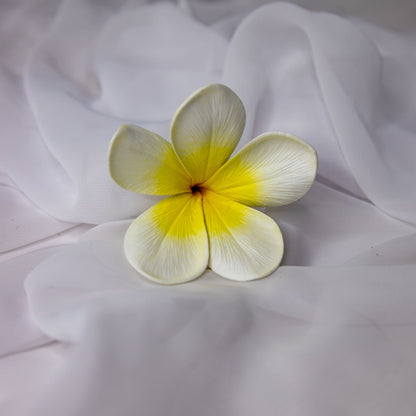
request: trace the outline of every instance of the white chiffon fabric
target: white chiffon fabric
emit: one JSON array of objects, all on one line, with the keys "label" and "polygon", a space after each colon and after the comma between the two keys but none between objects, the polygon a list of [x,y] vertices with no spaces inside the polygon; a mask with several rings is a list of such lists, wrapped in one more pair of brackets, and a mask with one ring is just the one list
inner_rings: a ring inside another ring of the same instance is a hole
[{"label": "white chiffon fabric", "polygon": [[[416,324],[416,76],[416,33],[399,33],[356,19],[307,10],[293,4],[259,1],[186,1],[170,2],[69,0],[63,1],[41,0],[0,5],[0,103],[1,149],[0,153],[1,243],[0,282],[0,414],[13,416],[28,415],[254,415],[326,416],[339,415],[414,415]],[[169,288],[148,282],[128,265],[121,250],[124,233],[133,218],[160,199],[128,192],[118,187],[109,177],[107,157],[109,141],[120,124],[135,123],[169,139],[170,121],[177,107],[193,91],[212,82],[222,82],[236,91],[246,107],[247,123],[239,148],[265,130],[283,130],[304,138],[318,150],[319,161],[318,179],[306,196],[295,204],[265,211],[280,225],[286,245],[282,266],[268,278],[245,284],[227,281],[208,271],[197,281]],[[9,251],[71,228],[78,223],[100,224],[74,243],[20,254]]]}]

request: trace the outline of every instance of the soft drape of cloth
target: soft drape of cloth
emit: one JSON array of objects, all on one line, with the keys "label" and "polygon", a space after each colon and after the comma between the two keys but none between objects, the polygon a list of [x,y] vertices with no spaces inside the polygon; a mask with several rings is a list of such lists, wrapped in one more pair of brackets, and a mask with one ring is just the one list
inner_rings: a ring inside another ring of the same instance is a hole
[{"label": "soft drape of cloth", "polygon": [[[0,264],[0,413],[11,416],[78,415],[275,415],[304,416],[415,414],[416,410],[415,387],[416,299],[416,66],[415,35],[394,32],[356,19],[315,12],[288,3],[179,1],[169,2],[75,0],[59,2],[42,0],[13,7],[8,2],[0,7],[0,109],[1,143],[0,160],[2,253],[83,223],[98,224],[77,242],[12,256]],[[198,281],[168,288],[147,281],[129,266],[122,251],[123,236],[132,218],[161,199],[122,190],[109,177],[107,156],[110,139],[121,123],[134,123],[169,138],[170,121],[178,105],[193,91],[214,81],[226,84],[240,96],[246,108],[247,123],[239,148],[260,133],[269,130],[289,131],[313,144],[319,155],[318,179],[306,196],[291,206],[265,210],[279,223],[286,244],[282,266],[266,279],[248,283],[229,282],[207,270]]]}]

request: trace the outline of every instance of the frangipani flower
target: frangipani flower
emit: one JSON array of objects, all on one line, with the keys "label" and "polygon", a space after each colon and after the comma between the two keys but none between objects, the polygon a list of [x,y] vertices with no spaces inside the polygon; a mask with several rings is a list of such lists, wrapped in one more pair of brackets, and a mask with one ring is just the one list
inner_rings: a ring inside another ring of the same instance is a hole
[{"label": "frangipani flower", "polygon": [[142,214],[129,227],[124,238],[124,251],[129,262],[138,272],[156,282],[168,284],[187,282],[201,275],[208,266],[215,272],[226,278],[243,281],[264,277],[278,267],[283,255],[283,239],[277,224],[268,216],[252,207],[285,205],[297,200],[309,190],[315,178],[317,167],[317,157],[314,148],[302,140],[287,133],[269,132],[256,137],[229,160],[244,130],[245,112],[243,104],[235,93],[225,85],[215,84],[198,90],[177,110],[171,125],[172,144],[155,133],[133,125],[122,125],[112,139],[109,156],[110,174],[121,187],[134,192],[155,195],[170,195]]}]

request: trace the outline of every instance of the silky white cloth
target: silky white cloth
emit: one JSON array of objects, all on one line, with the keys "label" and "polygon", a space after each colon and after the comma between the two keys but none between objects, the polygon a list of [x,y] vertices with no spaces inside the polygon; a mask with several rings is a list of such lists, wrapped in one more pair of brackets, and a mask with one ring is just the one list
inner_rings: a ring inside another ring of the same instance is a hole
[{"label": "silky white cloth", "polygon": [[[9,250],[57,233],[82,222],[102,224],[88,232],[78,243],[7,257],[0,267],[0,413],[11,416],[32,415],[239,415],[413,415],[416,411],[415,323],[416,267],[416,98],[414,33],[395,33],[358,19],[308,11],[292,4],[249,1],[186,1],[172,2],[63,0],[0,5],[0,103],[1,149],[0,153],[1,251]],[[107,155],[109,141],[120,123],[136,123],[169,139],[169,123],[177,106],[195,89],[213,82],[223,82],[235,90],[247,108],[247,125],[239,147],[266,130],[284,130],[308,140],[319,152],[318,180],[304,198],[290,206],[265,210],[280,225],[286,244],[282,266],[267,279],[243,284],[228,281],[208,271],[197,281],[169,288],[148,282],[128,265],[122,253],[122,238],[130,220],[161,198],[134,194],[117,187],[108,174]],[[309,6],[320,9],[318,0]],[[408,14],[415,10],[409,1]]]},{"label": "silky white cloth", "polygon": [[[40,400],[29,406],[35,415],[53,414],[72,415],[84,413],[108,415],[121,414],[249,415],[256,414],[322,415],[341,414],[368,415],[413,414],[416,407],[413,391],[416,380],[414,361],[416,304],[415,258],[399,259],[399,265],[378,265],[379,256],[401,256],[400,244],[371,250],[352,266],[315,267],[283,266],[269,278],[245,284],[227,281],[207,271],[203,277],[189,285],[163,287],[140,278],[128,264],[122,252],[122,236],[129,222],[102,225],[85,236],[80,243],[57,254],[37,267],[25,282],[31,309],[40,328],[52,338],[75,344],[63,370],[58,371],[46,386],[38,385]],[[415,233],[407,243],[415,245]]]},{"label": "silky white cloth", "polygon": [[377,29],[367,28],[365,34],[361,28],[335,16],[308,12],[292,5],[271,4],[258,8],[234,28],[235,22],[208,27],[196,21],[181,9],[169,3],[146,4],[127,2],[99,2],[83,1],[63,2],[49,30],[28,60],[24,81],[31,111],[38,128],[34,134],[21,134],[22,126],[15,120],[23,114],[14,110],[13,117],[4,118],[3,129],[15,140],[6,140],[0,161],[6,172],[36,204],[54,216],[67,221],[99,223],[135,215],[157,199],[128,193],[116,185],[109,176],[107,162],[108,143],[118,126],[125,122],[135,122],[168,138],[170,120],[179,104],[195,89],[211,82],[222,81],[236,90],[247,108],[248,120],[242,144],[263,131],[280,129],[303,137],[316,147],[320,158],[320,175],[340,187],[370,200],[382,210],[407,221],[415,222],[416,189],[413,185],[416,169],[414,162],[416,122],[414,117],[416,95],[413,71],[416,64],[414,42],[385,33],[379,39]]}]

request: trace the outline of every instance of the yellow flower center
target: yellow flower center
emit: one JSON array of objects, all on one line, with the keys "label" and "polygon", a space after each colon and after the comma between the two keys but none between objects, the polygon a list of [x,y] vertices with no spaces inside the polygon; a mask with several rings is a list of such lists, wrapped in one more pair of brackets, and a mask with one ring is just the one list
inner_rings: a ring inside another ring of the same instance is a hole
[{"label": "yellow flower center", "polygon": [[190,189],[193,195],[194,195],[200,192],[201,196],[205,196],[207,191],[208,191],[211,189],[203,184],[197,184],[192,186],[191,185]]},{"label": "yellow flower center", "polygon": [[198,192],[200,192],[201,188],[201,186],[199,185],[195,185],[191,187],[191,192],[194,194]]}]

